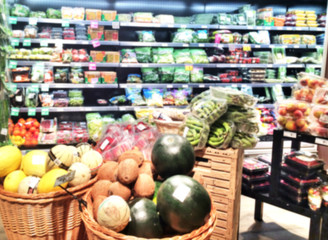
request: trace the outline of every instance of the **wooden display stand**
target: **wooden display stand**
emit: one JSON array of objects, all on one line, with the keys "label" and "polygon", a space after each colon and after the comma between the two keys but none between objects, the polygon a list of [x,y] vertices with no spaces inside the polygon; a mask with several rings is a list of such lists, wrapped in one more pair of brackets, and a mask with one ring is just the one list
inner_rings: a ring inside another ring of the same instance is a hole
[{"label": "wooden display stand", "polygon": [[194,177],[202,183],[210,193],[214,203],[217,213],[217,223],[212,235],[211,240],[236,240],[238,237],[239,217],[240,211],[241,184],[242,176],[243,150],[228,149],[226,150],[219,150],[211,148],[206,148],[203,150],[196,152],[197,161],[194,168],[195,173]]}]

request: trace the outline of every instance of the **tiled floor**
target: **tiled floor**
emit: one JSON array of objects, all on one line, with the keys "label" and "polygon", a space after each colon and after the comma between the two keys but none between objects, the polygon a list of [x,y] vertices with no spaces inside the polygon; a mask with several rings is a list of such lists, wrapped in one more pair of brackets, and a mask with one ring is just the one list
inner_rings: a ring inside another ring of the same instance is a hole
[{"label": "tiled floor", "polygon": [[[247,197],[242,196],[241,202],[240,235],[239,240],[306,240],[308,236],[309,230],[308,231],[310,222],[308,218],[265,204],[264,207],[264,211],[263,222],[256,222],[253,217],[254,211],[254,200]],[[0,240],[8,240],[5,234],[1,224],[0,225]]]}]

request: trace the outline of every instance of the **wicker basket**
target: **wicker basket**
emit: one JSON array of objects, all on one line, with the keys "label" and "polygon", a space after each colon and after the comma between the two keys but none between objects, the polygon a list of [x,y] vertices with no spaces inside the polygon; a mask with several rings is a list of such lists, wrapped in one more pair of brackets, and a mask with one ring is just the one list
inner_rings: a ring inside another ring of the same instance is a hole
[{"label": "wicker basket", "polygon": [[163,133],[172,134],[177,134],[179,133],[179,129],[183,122],[181,121],[170,121],[158,120],[154,120],[155,123],[159,131],[159,132]]},{"label": "wicker basket", "polygon": [[[0,191],[0,214],[5,232],[9,240],[26,240],[30,239],[45,240],[85,240],[85,230],[81,220],[81,216],[79,208],[79,203],[75,200],[63,190],[55,192],[39,194],[19,194],[6,191],[1,186]],[[75,196],[82,197],[87,191],[98,179],[94,178],[86,183],[69,189]]]},{"label": "wicker basket", "polygon": [[[101,226],[94,220],[92,208],[93,206],[90,191],[88,191],[86,195],[82,198],[87,202],[87,208],[83,207],[82,215],[82,219],[85,225],[86,230],[88,238],[88,240],[147,240],[144,238],[139,238],[137,237],[124,235],[113,231]],[[210,237],[215,227],[216,223],[216,211],[212,203],[212,208],[209,219],[206,224],[188,234],[174,236],[169,238],[153,239],[151,240],[206,240],[210,239]]]}]

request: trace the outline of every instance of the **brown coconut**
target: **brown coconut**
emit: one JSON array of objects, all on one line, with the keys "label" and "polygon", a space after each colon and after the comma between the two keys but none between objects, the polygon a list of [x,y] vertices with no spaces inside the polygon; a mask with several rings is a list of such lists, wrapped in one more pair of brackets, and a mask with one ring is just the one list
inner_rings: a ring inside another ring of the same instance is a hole
[{"label": "brown coconut", "polygon": [[100,196],[96,196],[95,200],[93,202],[93,212],[94,218],[97,222],[97,217],[98,209],[100,205],[107,197],[102,195],[98,195]]},{"label": "brown coconut", "polygon": [[122,183],[123,184],[128,185],[136,181],[137,178],[139,173],[139,169],[137,164],[135,160],[133,159],[126,159],[118,164],[118,173],[117,177],[118,181]]},{"label": "brown coconut", "polygon": [[137,149],[139,148],[135,148],[135,149],[128,151],[124,152],[118,159],[118,161],[119,163],[127,159],[134,159],[136,162],[138,166],[140,166],[144,160],[144,157],[142,152]]},{"label": "brown coconut", "polygon": [[139,169],[139,174],[144,173],[149,175],[154,178],[155,178],[156,174],[155,168],[154,167],[152,163],[152,162],[147,160],[143,162]]},{"label": "brown coconut", "polygon": [[137,197],[144,197],[148,198],[152,197],[155,191],[155,183],[153,179],[150,175],[142,173],[143,174],[139,174],[138,178],[134,186],[134,196]]},{"label": "brown coconut", "polygon": [[119,182],[113,182],[109,188],[109,196],[114,195],[120,196],[121,197],[126,201],[128,201],[130,199],[131,195],[131,191],[128,187],[124,185]]},{"label": "brown coconut", "polygon": [[109,196],[108,191],[109,193],[109,188],[112,183],[111,181],[107,180],[100,180],[96,182],[92,187],[91,193],[92,199],[94,199],[98,196],[104,196],[108,197]]},{"label": "brown coconut", "polygon": [[100,180],[105,179],[103,180],[108,180],[112,182],[118,181],[117,180],[117,173],[118,163],[113,161],[110,161],[105,163],[99,168],[98,173],[98,179]]}]

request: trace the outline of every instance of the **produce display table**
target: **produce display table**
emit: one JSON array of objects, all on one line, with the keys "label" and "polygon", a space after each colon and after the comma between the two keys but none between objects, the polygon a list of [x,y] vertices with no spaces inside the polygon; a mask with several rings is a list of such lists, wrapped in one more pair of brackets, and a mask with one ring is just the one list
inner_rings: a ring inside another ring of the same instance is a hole
[{"label": "produce display table", "polygon": [[243,150],[237,149],[220,150],[207,147],[203,150],[196,152],[196,159],[197,161],[194,170],[195,174],[210,193],[216,209],[217,215],[217,222],[211,238],[213,240],[234,240],[238,238],[239,217],[240,211],[241,183],[242,174],[243,154],[244,154]]}]

